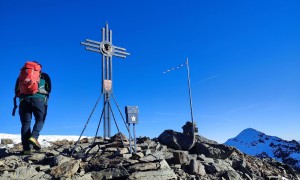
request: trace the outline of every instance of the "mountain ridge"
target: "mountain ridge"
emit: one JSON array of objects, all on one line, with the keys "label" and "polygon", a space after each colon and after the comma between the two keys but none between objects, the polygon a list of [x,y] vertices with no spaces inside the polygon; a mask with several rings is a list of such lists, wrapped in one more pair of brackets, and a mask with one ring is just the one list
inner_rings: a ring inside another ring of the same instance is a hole
[{"label": "mountain ridge", "polygon": [[223,179],[232,180],[244,180],[254,179],[258,180],[271,179],[292,179],[299,180],[299,173],[295,171],[292,167],[270,158],[262,160],[244,153],[234,147],[223,144],[219,144],[202,136],[197,133],[197,128],[194,129],[195,136],[191,136],[191,123],[187,123],[183,128],[183,132],[179,132],[169,129],[160,134],[158,138],[151,139],[147,137],[139,137],[132,153],[130,144],[132,144],[125,135],[119,133],[108,139],[100,137],[88,138],[83,138],[78,142],[65,140],[50,142],[51,146],[44,146],[40,151],[34,151],[29,155],[23,155],[19,153],[22,148],[21,143],[15,144],[14,139],[1,139],[2,149],[0,145],[0,179],[75,179],[73,180],[82,179],[88,180],[99,179],[108,179],[151,180],[155,179],[159,180],[192,179],[215,180]]},{"label": "mountain ridge", "polygon": [[278,161],[290,165],[294,168],[299,171],[300,169],[300,143],[295,140],[290,141],[284,140],[280,138],[275,136],[271,136],[256,130],[252,128],[247,128],[240,133],[235,137],[227,140],[224,144],[235,147],[245,153],[254,156],[261,158],[273,158]]}]

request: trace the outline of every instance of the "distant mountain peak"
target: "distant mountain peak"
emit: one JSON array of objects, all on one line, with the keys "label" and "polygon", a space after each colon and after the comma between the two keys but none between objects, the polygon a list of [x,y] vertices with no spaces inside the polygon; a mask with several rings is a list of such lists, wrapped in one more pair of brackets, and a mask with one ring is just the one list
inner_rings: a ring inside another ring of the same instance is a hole
[{"label": "distant mountain peak", "polygon": [[238,135],[243,136],[249,136],[247,137],[252,136],[258,136],[256,135],[260,136],[265,135],[265,134],[255,129],[251,128],[248,128],[244,130]]},{"label": "distant mountain peak", "polygon": [[227,140],[224,144],[235,147],[245,153],[254,156],[265,158],[267,157],[274,158],[278,161],[289,164],[296,169],[300,170],[300,145],[296,140],[288,141],[284,140],[275,136],[270,136],[263,133],[252,128],[247,128],[240,133],[234,138]]},{"label": "distant mountain peak", "polygon": [[259,131],[253,128],[249,128],[251,127],[245,129],[241,132],[251,132],[251,131],[255,132],[259,132]]},{"label": "distant mountain peak", "polygon": [[[227,144],[228,144],[228,142],[232,141],[237,143],[242,144],[249,146],[254,146],[252,145],[259,141],[265,134],[252,128],[248,128],[239,133],[235,138],[230,139],[224,143]],[[234,147],[234,144],[233,145]]]}]

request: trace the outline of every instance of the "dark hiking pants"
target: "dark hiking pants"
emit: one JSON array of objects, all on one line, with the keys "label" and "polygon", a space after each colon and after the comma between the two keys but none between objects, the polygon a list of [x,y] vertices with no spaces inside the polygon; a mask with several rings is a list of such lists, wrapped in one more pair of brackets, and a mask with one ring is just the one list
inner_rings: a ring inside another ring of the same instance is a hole
[{"label": "dark hiking pants", "polygon": [[[45,100],[41,98],[25,98],[20,102],[19,109],[19,113],[22,126],[21,129],[21,138],[24,152],[25,151],[30,149],[28,139],[31,137],[38,139],[41,130],[42,130],[46,116],[47,112],[47,107],[45,103]],[[33,129],[31,132],[31,125],[32,115],[33,114],[35,119],[35,123],[33,127]]]}]

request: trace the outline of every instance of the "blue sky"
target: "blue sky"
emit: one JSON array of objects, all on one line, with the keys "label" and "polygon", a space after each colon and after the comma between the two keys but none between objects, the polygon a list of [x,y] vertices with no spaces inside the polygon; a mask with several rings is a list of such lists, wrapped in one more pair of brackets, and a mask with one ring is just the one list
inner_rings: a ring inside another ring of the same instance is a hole
[{"label": "blue sky", "polygon": [[[296,0],[287,1],[275,0],[257,1],[201,1],[89,1],[32,1],[8,1],[0,0],[0,34],[1,38],[0,53],[2,68],[0,72],[2,79],[0,91],[1,96],[0,107],[0,133],[20,134],[20,121],[18,116],[11,117],[14,84],[21,66],[28,60],[38,60],[43,66],[43,70],[51,76],[53,89],[50,99],[47,119],[41,134],[79,135],[83,128],[100,93],[101,85],[101,55],[87,51],[79,43],[87,38],[101,41],[101,29],[107,21],[113,33],[113,44],[127,49],[132,54],[125,59],[113,58],[113,82],[114,94],[123,112],[126,105],[138,105],[140,112],[140,123],[136,125],[137,136],[156,137],[166,129],[180,131],[185,122],[190,119],[190,115],[186,69],[182,68],[167,74],[162,74],[165,70],[183,63],[189,57],[194,114],[201,135],[221,143],[235,136],[244,129],[250,127],[270,135],[274,135],[287,140],[300,140],[300,24],[300,2]],[[97,108],[84,134],[94,136],[102,108],[101,103]],[[114,109],[119,127],[123,133],[127,134],[124,124],[119,115],[118,111]],[[117,132],[113,125],[112,134]],[[99,135],[104,135],[101,127]]]}]

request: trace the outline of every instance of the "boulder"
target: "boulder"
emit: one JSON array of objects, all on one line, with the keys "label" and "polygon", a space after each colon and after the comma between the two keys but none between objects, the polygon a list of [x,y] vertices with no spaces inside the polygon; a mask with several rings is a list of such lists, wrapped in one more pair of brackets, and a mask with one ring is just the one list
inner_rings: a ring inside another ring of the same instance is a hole
[{"label": "boulder", "polygon": [[189,163],[190,159],[188,151],[174,151],[173,154],[173,160],[175,161],[172,161],[176,164],[178,164]]},{"label": "boulder", "polygon": [[2,138],[1,140],[1,144],[5,145],[9,144],[13,144],[13,140],[12,139]]},{"label": "boulder", "polygon": [[66,162],[65,162],[60,165],[53,167],[50,173],[50,174],[56,178],[61,177],[70,177],[76,173],[79,168],[80,161],[78,160],[71,160]]},{"label": "boulder", "polygon": [[194,124],[191,122],[189,121],[188,120],[184,126],[182,126],[183,132],[183,134],[192,135],[193,135],[193,131],[195,135],[198,134],[198,126],[197,128],[195,121]]},{"label": "boulder", "polygon": [[206,174],[205,168],[201,163],[201,162],[194,159],[191,159],[189,166],[189,168],[190,174],[194,175],[198,175],[203,176]]},{"label": "boulder", "polygon": [[165,145],[169,148],[171,148],[177,150],[189,150],[193,145],[193,136],[191,135],[181,133],[171,130],[166,130],[161,134],[159,135],[158,140],[160,143]]}]

